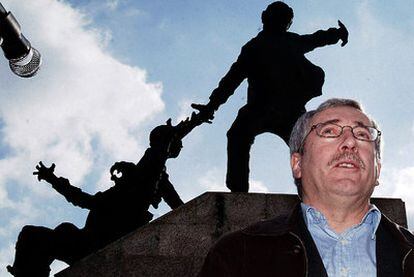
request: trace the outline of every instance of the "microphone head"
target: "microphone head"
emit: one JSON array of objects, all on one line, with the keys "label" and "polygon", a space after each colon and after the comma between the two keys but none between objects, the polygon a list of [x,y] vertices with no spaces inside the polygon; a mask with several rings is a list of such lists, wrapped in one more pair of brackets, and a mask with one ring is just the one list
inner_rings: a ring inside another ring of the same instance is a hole
[{"label": "microphone head", "polygon": [[10,59],[9,61],[9,65],[12,71],[17,75],[21,77],[25,77],[26,78],[34,76],[38,71],[40,68],[42,61],[40,53],[34,48],[32,46],[26,55],[16,59]]}]

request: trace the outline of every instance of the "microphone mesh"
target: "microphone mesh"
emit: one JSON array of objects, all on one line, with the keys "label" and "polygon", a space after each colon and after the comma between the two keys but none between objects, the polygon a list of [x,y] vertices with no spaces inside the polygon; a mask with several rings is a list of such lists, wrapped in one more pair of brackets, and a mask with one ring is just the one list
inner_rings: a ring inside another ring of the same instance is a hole
[{"label": "microphone mesh", "polygon": [[34,48],[31,48],[28,54],[18,59],[13,59],[9,60],[9,65],[12,71],[17,75],[21,77],[25,77],[25,78],[34,76],[38,71],[40,67],[42,61],[40,53]]}]

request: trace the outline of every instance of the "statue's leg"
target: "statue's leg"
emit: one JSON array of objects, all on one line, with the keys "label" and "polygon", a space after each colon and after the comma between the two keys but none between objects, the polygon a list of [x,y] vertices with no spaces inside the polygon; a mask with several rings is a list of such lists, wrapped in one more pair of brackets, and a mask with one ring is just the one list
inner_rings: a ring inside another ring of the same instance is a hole
[{"label": "statue's leg", "polygon": [[227,165],[226,186],[233,192],[248,192],[249,188],[249,168],[250,150],[255,137],[258,133],[257,126],[250,116],[248,111],[241,109],[239,112],[237,117],[227,133],[228,142],[227,147],[228,160]]},{"label": "statue's leg", "polygon": [[291,131],[297,119],[305,112],[305,108],[292,109],[289,113],[283,113],[283,111],[269,112],[255,110],[251,110],[246,106],[239,110],[238,115],[227,134],[228,140],[228,144],[227,148],[228,154],[228,158],[226,182],[227,187],[233,192],[248,192],[249,188],[249,168],[250,150],[256,136],[265,132],[271,132],[278,135],[288,144]]},{"label": "statue's leg", "polygon": [[265,121],[268,121],[267,125],[271,127],[268,131],[273,133],[281,137],[288,146],[289,144],[290,135],[295,124],[298,119],[302,114],[306,112],[305,108],[303,108],[301,109],[294,110],[287,114],[282,117],[281,116],[280,114],[276,115],[269,116],[269,118]]},{"label": "statue's leg", "polygon": [[50,265],[54,258],[52,255],[52,248],[51,250],[53,235],[53,230],[43,227],[27,225],[28,226],[24,226],[18,237],[15,249],[16,249],[15,258],[13,266],[8,266],[7,269],[13,275],[17,277],[22,277],[35,276],[40,277],[49,276],[50,269]]},{"label": "statue's leg", "polygon": [[83,230],[80,229],[71,223],[66,222],[57,226],[54,230],[54,254],[56,259],[66,262],[70,265],[84,257],[94,251],[93,244],[93,238],[88,238]]}]

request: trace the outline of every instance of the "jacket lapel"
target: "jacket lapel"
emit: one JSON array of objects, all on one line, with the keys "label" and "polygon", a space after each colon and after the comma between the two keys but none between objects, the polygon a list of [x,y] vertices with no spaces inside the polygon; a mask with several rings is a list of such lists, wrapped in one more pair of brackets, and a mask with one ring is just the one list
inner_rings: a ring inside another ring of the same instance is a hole
[{"label": "jacket lapel", "polygon": [[[295,211],[292,215],[292,221],[291,221],[293,229],[293,233],[297,234],[304,244],[306,249],[306,253],[308,264],[308,277],[328,277],[327,273],[322,260],[316,246],[310,233],[307,228],[303,218],[302,212],[299,204]],[[296,224],[293,224],[295,220]]]},{"label": "jacket lapel", "polygon": [[382,215],[380,224],[376,233],[376,248],[377,270],[377,277],[397,276],[403,276],[403,259],[411,249],[412,250],[413,245],[409,243],[395,224],[389,220],[386,216]]}]

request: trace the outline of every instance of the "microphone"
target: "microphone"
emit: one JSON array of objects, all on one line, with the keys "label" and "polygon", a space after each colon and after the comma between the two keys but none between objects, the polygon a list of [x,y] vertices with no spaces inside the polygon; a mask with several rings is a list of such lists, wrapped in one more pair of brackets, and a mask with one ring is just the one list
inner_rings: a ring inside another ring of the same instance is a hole
[{"label": "microphone", "polygon": [[11,12],[7,12],[0,2],[0,45],[4,53],[4,55],[9,61],[10,69],[17,75],[21,77],[33,77],[38,71],[42,62],[40,53],[35,48],[31,47],[30,43],[21,32],[21,27]]}]

